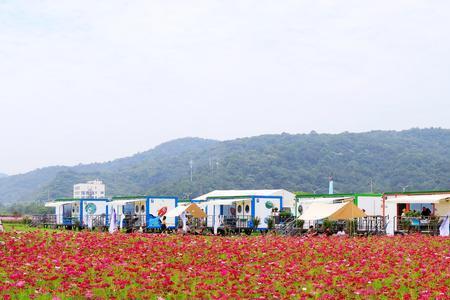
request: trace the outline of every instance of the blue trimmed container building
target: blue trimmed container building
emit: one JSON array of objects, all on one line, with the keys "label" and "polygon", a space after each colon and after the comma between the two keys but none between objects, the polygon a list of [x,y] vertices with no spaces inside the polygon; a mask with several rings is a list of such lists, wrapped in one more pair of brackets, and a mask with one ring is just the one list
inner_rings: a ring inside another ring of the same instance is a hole
[{"label": "blue trimmed container building", "polygon": [[108,204],[109,200],[105,198],[102,199],[67,198],[57,199],[55,201],[46,203],[46,206],[55,208],[55,225],[74,226],[79,226],[83,227],[92,226],[92,227],[105,226],[108,215]]},{"label": "blue trimmed container building", "polygon": [[[110,214],[114,208],[115,209],[117,218],[116,218],[119,227],[126,227],[127,224],[123,224],[129,219],[128,216],[139,219],[135,225],[148,229],[161,229],[161,219],[164,214],[178,206],[178,198],[170,196],[120,196],[116,197],[113,197],[108,209]],[[176,228],[178,222],[177,218],[167,218],[166,222],[168,228]]]}]

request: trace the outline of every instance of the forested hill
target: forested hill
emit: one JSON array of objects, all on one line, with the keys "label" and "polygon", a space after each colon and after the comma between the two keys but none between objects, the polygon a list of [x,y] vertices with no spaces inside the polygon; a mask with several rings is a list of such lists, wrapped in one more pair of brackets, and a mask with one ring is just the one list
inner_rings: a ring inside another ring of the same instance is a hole
[{"label": "forested hill", "polygon": [[[185,138],[166,143],[146,152],[129,157],[105,163],[85,165],[73,167],[53,167],[41,169],[25,174],[0,178],[0,202],[47,200],[49,190],[51,198],[71,196],[73,184],[98,178],[107,183],[107,195],[151,194],[156,195],[195,196],[216,189],[250,189],[283,188],[293,191],[306,191],[327,192],[328,176],[333,173],[336,192],[370,192],[369,183],[372,177],[375,192],[401,190],[405,185],[410,190],[450,189],[450,130],[440,129],[414,129],[400,132],[390,131],[376,131],[365,133],[274,135],[266,135],[221,142],[196,138]],[[191,183],[190,164],[193,160],[193,174]]]}]

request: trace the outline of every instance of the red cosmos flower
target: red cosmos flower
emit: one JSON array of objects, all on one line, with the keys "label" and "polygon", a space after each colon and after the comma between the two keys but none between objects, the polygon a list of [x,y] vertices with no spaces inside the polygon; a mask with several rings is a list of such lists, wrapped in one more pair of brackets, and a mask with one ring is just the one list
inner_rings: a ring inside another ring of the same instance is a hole
[{"label": "red cosmos flower", "polygon": [[444,299],[449,297],[449,278],[450,238],[423,236],[355,238],[339,239],[306,239],[299,237],[264,236],[238,237],[169,236],[165,235],[118,234],[113,236],[103,233],[38,231],[31,233],[7,233],[0,236],[3,245],[0,249],[0,297],[6,298],[10,295],[29,293],[28,298],[35,297],[33,290],[40,294],[64,298],[83,298],[108,299],[133,298],[142,299],[160,297],[164,298],[267,299],[316,298],[329,299],[352,298],[393,298]]}]

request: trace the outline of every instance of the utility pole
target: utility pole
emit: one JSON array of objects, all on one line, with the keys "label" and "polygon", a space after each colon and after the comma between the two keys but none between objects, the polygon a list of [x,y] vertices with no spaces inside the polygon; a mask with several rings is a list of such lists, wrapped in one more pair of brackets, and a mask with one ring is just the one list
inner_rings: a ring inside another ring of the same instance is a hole
[{"label": "utility pole", "polygon": [[374,179],[370,178],[370,184],[369,182],[370,186],[370,193],[373,193],[373,180]]}]

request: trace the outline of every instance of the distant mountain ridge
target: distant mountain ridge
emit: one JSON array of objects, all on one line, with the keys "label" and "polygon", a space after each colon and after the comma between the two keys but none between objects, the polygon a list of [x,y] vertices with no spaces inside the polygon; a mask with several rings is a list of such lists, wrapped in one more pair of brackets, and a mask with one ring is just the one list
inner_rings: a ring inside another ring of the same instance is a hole
[{"label": "distant mountain ridge", "polygon": [[[106,182],[108,195],[150,194],[155,195],[172,195],[182,197],[194,197],[215,189],[251,189],[284,188],[292,191],[327,192],[327,181],[330,174],[334,175],[336,192],[368,192],[371,178],[376,192],[399,190],[408,185],[408,189],[421,190],[450,189],[450,129],[430,129],[414,129],[403,131],[375,131],[363,133],[321,134],[314,133],[293,135],[289,134],[265,135],[221,142],[219,141],[196,138],[184,138],[165,143],[151,150],[128,157],[108,162],[71,167],[57,166],[40,169],[24,174],[0,178],[0,203],[39,201],[47,200],[49,191],[51,198],[71,196],[73,184],[97,178]],[[191,183],[190,164],[193,160],[193,175]]]},{"label": "distant mountain ridge", "polygon": [[3,178],[9,176],[7,174],[1,173],[0,174],[0,178]]}]

